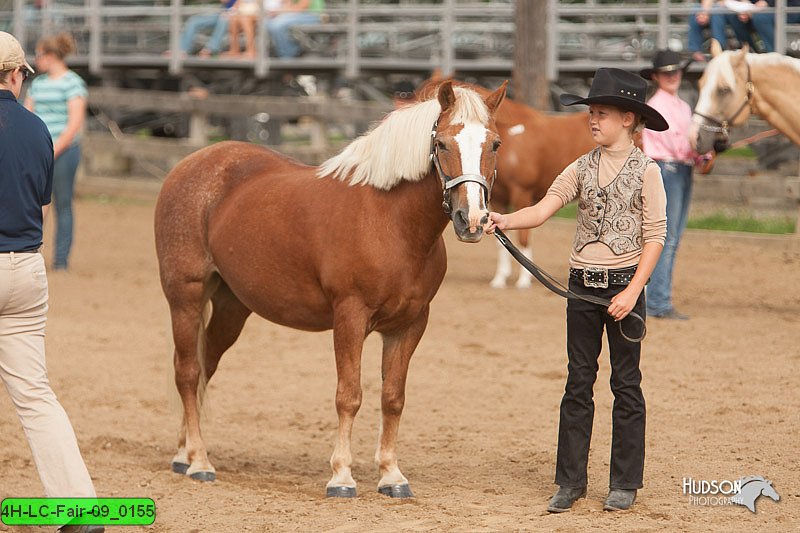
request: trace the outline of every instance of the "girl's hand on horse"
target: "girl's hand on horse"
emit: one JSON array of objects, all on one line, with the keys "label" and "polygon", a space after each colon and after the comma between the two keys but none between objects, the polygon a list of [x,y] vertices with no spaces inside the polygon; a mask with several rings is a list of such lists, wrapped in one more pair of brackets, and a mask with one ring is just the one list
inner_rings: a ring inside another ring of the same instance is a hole
[{"label": "girl's hand on horse", "polygon": [[608,314],[612,316],[617,322],[623,319],[631,312],[637,301],[641,291],[631,286],[630,285],[611,299],[611,304],[608,309]]},{"label": "girl's hand on horse", "polygon": [[488,234],[493,234],[495,228],[502,230],[507,229],[508,225],[508,216],[495,212],[490,212],[488,216],[488,221],[484,225],[484,232]]}]

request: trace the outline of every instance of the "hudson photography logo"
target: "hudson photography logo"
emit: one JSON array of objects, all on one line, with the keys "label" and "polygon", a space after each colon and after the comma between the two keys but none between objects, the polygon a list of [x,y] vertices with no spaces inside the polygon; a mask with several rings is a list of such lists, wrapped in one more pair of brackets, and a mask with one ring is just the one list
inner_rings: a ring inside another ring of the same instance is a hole
[{"label": "hudson photography logo", "polygon": [[756,513],[756,501],[761,495],[766,496],[777,502],[781,498],[770,481],[760,476],[749,476],[734,480],[700,480],[689,477],[682,478],[682,491],[684,495],[688,496],[688,500],[691,505],[707,506],[722,506],[739,505],[747,507],[751,512]]}]

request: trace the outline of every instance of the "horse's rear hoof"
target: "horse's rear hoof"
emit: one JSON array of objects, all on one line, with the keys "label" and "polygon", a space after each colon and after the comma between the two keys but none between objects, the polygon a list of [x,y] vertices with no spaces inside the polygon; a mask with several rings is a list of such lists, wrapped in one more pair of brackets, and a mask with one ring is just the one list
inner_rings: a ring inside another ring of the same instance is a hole
[{"label": "horse's rear hoof", "polygon": [[408,484],[396,484],[392,485],[388,485],[378,488],[379,493],[392,498],[413,498],[414,496]]},{"label": "horse's rear hoof", "polygon": [[215,481],[216,477],[214,472],[204,471],[201,471],[190,474],[189,477],[195,480],[205,482],[211,482]]},{"label": "horse's rear hoof", "polygon": [[338,486],[334,487],[326,487],[326,497],[345,498],[355,498],[357,494],[355,487]]},{"label": "horse's rear hoof", "polygon": [[181,462],[173,461],[171,464],[172,472],[184,475],[188,470],[189,464]]}]

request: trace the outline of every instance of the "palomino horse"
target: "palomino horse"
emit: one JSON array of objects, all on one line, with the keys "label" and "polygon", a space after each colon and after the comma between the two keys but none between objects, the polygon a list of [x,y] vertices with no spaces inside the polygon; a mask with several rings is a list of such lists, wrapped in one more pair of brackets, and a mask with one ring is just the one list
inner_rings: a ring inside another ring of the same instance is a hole
[{"label": "palomino horse", "polygon": [[[222,354],[235,342],[251,312],[279,324],[308,331],[333,330],[338,382],[335,401],[339,421],[337,442],[331,460],[333,475],[327,485],[327,496],[355,497],[357,486],[351,474],[351,429],[362,398],[360,371],[363,341],[374,330],[383,336],[381,424],[376,460],[380,472],[379,491],[393,497],[413,496],[397,464],[396,441],[403,406],[409,361],[426,327],[430,304],[446,272],[446,256],[442,233],[450,219],[460,241],[480,241],[500,142],[493,116],[505,95],[505,85],[484,98],[473,91],[444,84],[435,98],[390,113],[382,122],[318,168],[309,167],[264,147],[228,141],[199,150],[179,163],[165,180],[155,211],[155,234],[162,286],[170,307],[174,342],[175,379],[185,412],[173,470],[200,480],[215,480],[215,471],[208,458],[199,423],[202,389],[215,372]],[[207,303],[212,312],[206,321]]]},{"label": "palomino horse", "polygon": [[718,42],[712,41],[712,57],[699,82],[700,93],[695,111],[691,140],[700,154],[712,149],[715,141],[721,140],[727,144],[729,128],[743,124],[752,113],[762,117],[796,144],[800,146],[800,105],[797,100],[800,95],[800,61],[777,53],[759,54],[749,54],[747,45],[738,51],[722,51]]},{"label": "palomino horse", "polygon": [[[507,98],[496,117],[496,123],[504,147],[498,155],[496,191],[492,205],[496,210],[518,210],[541,200],[556,177],[573,161],[596,146],[588,126],[588,113],[584,112],[558,116],[545,114]],[[498,247],[497,271],[491,282],[492,287],[503,288],[512,273],[511,257],[502,247]],[[417,89],[419,99],[428,98],[442,81],[432,77]],[[532,248],[529,243],[529,230],[519,230],[518,233],[522,251],[528,258],[532,258]],[[520,274],[515,286],[525,289],[531,285],[531,276],[526,269],[520,269]],[[454,81],[458,86],[467,87],[486,96],[490,91],[482,87]]]}]

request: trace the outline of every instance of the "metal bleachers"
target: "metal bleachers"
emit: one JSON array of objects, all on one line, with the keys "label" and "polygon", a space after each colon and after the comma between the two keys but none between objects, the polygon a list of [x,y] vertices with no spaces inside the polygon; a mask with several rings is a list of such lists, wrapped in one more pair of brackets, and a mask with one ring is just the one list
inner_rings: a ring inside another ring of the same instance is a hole
[{"label": "metal bleachers", "polygon": [[[257,58],[246,59],[182,57],[178,50],[179,35],[189,16],[220,12],[218,1],[148,0],[0,0],[0,27],[17,34],[30,54],[39,36],[65,30],[74,33],[79,49],[70,62],[98,76],[110,70],[136,67],[166,70],[174,77],[191,70],[230,69],[249,71],[257,78],[267,77],[271,71],[328,72],[352,79],[377,72],[427,72],[439,67],[443,72],[511,74],[515,27],[514,0],[327,0],[323,23],[296,27],[291,31],[305,50],[300,58],[278,59],[269,55],[269,39],[262,24],[258,24]],[[566,73],[588,73],[601,65],[637,69],[646,66],[656,48],[668,46],[678,50],[685,48],[688,19],[698,3],[688,0],[527,0],[549,2],[551,7],[548,27],[551,49],[548,65],[553,80]],[[800,52],[800,28],[779,23],[776,48],[790,53]],[[799,11],[785,7],[785,1],[778,0],[777,12]],[[201,34],[195,44],[198,49],[207,37]]]}]

